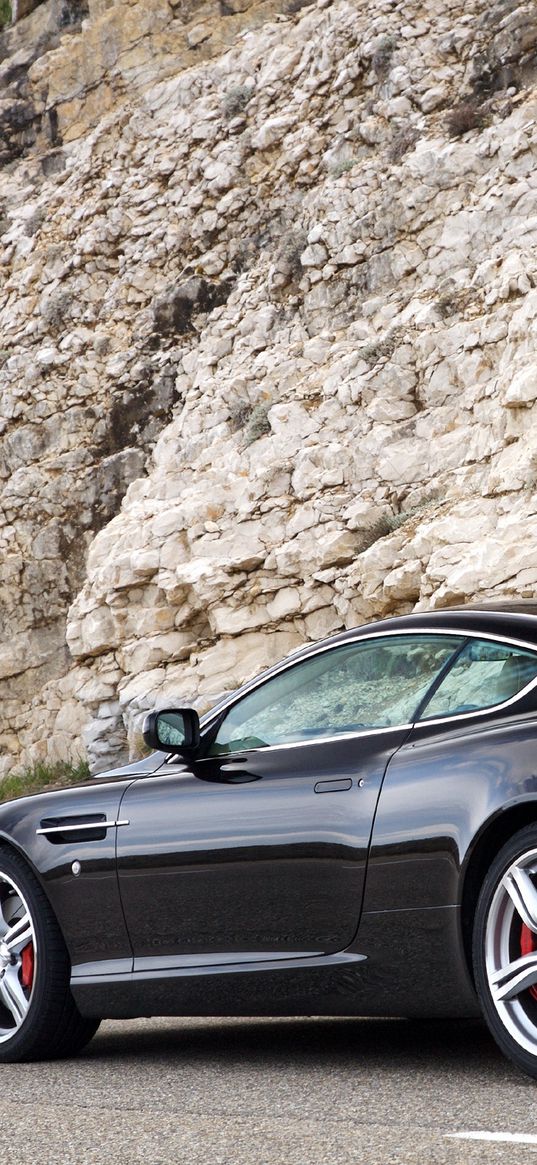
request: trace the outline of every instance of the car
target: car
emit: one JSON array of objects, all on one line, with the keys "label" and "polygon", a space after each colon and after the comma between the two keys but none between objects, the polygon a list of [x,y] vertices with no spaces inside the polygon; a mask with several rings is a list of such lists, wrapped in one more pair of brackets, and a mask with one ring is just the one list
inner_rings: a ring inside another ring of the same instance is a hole
[{"label": "car", "polygon": [[200,719],[192,707],[159,708],[148,715],[144,730],[151,756],[73,787],[24,797],[0,805],[0,1063],[72,1055],[89,1041],[102,1019],[155,1015],[484,1017],[500,1048],[525,1072],[537,1078],[537,601],[488,602],[479,606],[434,610],[378,621],[303,647],[231,694]]}]

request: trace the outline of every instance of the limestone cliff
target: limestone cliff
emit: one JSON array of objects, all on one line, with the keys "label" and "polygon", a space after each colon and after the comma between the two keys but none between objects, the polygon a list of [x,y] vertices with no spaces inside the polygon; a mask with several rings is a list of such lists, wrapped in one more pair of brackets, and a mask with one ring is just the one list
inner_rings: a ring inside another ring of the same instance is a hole
[{"label": "limestone cliff", "polygon": [[341,0],[240,0],[78,4],[48,0],[3,32],[1,49],[0,252],[0,772],[39,757],[75,756],[84,742],[97,769],[136,748],[141,713],[158,699],[195,699],[202,705],[299,643],[380,614],[494,594],[534,595],[537,582],[537,356],[537,173],[537,18],[533,4]]}]

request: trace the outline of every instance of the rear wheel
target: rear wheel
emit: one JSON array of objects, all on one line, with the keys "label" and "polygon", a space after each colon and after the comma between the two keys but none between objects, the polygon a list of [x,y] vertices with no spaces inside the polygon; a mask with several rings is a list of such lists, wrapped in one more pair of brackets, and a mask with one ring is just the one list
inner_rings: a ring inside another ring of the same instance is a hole
[{"label": "rear wheel", "polygon": [[500,1048],[524,1071],[537,1079],[537,825],[530,825],[516,834],[499,853],[485,880],[479,900],[475,919],[473,955],[477,990],[487,1023]]},{"label": "rear wheel", "polygon": [[50,1058],[73,1054],[85,1045],[97,1029],[99,1021],[82,1017],[77,1009],[69,989],[70,961],[57,923],[47,898],[36,879],[19,855],[5,849],[0,849],[0,1062]]}]

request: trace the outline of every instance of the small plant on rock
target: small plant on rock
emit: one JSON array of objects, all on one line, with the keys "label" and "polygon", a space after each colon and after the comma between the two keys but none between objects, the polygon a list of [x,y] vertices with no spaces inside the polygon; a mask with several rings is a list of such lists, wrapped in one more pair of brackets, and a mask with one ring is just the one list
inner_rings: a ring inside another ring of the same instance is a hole
[{"label": "small plant on rock", "polygon": [[70,314],[71,298],[66,292],[59,291],[52,294],[41,309],[41,314],[44,322],[51,333],[60,333],[65,327]]},{"label": "small plant on rock", "polygon": [[305,232],[291,229],[282,235],[277,254],[277,259],[284,264],[290,278],[300,280],[302,276],[303,271],[300,258],[306,247],[307,243],[307,236]]},{"label": "small plant on rock", "polygon": [[27,237],[33,237],[40,229],[45,219],[45,213],[42,208],[38,208],[31,217],[26,220],[25,229],[25,233]]},{"label": "small plant on rock", "polygon": [[243,431],[243,447],[247,447],[263,436],[267,435],[271,430],[268,414],[271,405],[269,401],[261,402],[254,406],[248,400],[239,400],[230,408],[229,423],[232,432]]},{"label": "small plant on rock", "polygon": [[364,361],[371,365],[376,364],[379,360],[384,358],[388,359],[392,356],[398,345],[402,343],[404,339],[404,329],[401,327],[395,327],[383,337],[379,337],[378,341],[374,341],[364,344],[359,350],[359,355]]},{"label": "small plant on rock", "polygon": [[394,52],[397,46],[397,42],[393,36],[387,35],[381,39],[372,58],[372,67],[376,75],[380,79],[385,78],[390,69],[391,59]]},{"label": "small plant on rock", "polygon": [[388,151],[389,160],[393,163],[398,163],[409,150],[413,148],[419,136],[415,128],[411,126],[407,126],[402,128],[394,135]]},{"label": "small plant on rock", "polygon": [[230,119],[239,115],[245,109],[251,98],[253,92],[252,88],[244,86],[238,86],[230,89],[226,94],[222,102],[223,111],[226,117]]},{"label": "small plant on rock", "polygon": [[244,430],[243,445],[247,447],[263,436],[267,435],[272,431],[268,417],[268,412],[271,406],[269,401],[254,406],[247,424]]},{"label": "small plant on rock", "polygon": [[253,408],[249,401],[245,400],[239,400],[231,406],[229,416],[229,424],[231,432],[234,433],[245,429],[252,414]]},{"label": "small plant on rock", "polygon": [[446,122],[448,132],[452,138],[460,137],[471,130],[483,128],[487,123],[487,117],[485,112],[481,105],[471,100],[466,100],[454,106],[448,115]]},{"label": "small plant on rock", "polygon": [[261,437],[271,432],[271,428],[268,416],[272,401],[262,401],[253,406],[247,399],[240,399],[231,406],[229,414],[229,425],[232,433],[243,431],[242,447],[247,447]]},{"label": "small plant on rock", "polygon": [[337,178],[350,171],[356,165],[357,159],[353,158],[343,160],[335,165],[332,170],[332,175]]},{"label": "small plant on rock", "polygon": [[388,515],[382,515],[380,518],[366,526],[360,532],[361,536],[360,541],[359,552],[361,553],[379,540],[392,532],[391,520]]},{"label": "small plant on rock", "polygon": [[380,539],[396,531],[408,521],[425,511],[438,502],[438,494],[435,492],[407,510],[402,510],[397,513],[383,514],[380,518],[363,529],[361,533],[360,553],[364,551]]}]

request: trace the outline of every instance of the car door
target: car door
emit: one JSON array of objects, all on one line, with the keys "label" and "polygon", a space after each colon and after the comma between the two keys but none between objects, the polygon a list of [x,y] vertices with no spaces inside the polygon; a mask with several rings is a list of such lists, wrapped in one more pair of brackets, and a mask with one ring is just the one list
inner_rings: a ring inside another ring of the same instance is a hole
[{"label": "car door", "polygon": [[370,834],[386,765],[408,736],[413,713],[420,699],[463,641],[455,636],[384,635],[368,637],[312,651],[306,658],[284,662],[279,671],[249,687],[203,729],[201,747],[192,763],[171,759],[156,775],[135,781],[126,792],[121,813],[130,823],[117,839],[119,884],[137,969],[330,953],[344,949],[351,941],[359,923]]},{"label": "car door", "polygon": [[486,822],[493,819],[497,811],[535,795],[537,780],[535,769],[535,738],[537,653],[515,643],[469,634],[466,644],[417,711],[415,726],[390,766],[379,801],[371,847],[365,910],[375,913],[387,910],[425,911],[458,903],[461,871],[470,846]]}]

